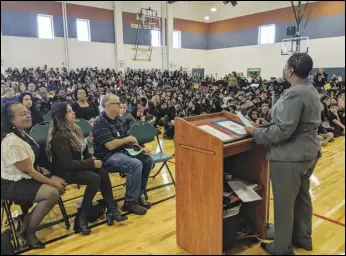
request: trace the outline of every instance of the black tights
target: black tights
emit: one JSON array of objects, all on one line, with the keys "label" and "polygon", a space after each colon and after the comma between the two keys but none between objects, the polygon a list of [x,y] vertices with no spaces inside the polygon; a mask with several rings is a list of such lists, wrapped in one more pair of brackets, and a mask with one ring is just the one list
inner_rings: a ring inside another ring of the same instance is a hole
[{"label": "black tights", "polygon": [[95,196],[99,189],[100,189],[102,195],[107,204],[112,204],[114,201],[112,190],[112,187],[108,172],[105,169],[101,168],[100,169],[88,170],[77,171],[67,177],[65,181],[69,184],[87,185],[86,187],[83,199],[82,208],[82,213],[87,215],[90,211],[91,213],[92,202]]}]

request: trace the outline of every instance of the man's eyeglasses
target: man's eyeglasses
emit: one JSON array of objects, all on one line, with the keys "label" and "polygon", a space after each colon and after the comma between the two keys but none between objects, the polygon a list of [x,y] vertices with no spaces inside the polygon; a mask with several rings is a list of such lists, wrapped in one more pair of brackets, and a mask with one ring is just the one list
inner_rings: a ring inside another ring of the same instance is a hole
[{"label": "man's eyeglasses", "polygon": [[116,102],[118,103],[109,103],[109,105],[115,104],[119,106],[120,106],[120,102]]}]

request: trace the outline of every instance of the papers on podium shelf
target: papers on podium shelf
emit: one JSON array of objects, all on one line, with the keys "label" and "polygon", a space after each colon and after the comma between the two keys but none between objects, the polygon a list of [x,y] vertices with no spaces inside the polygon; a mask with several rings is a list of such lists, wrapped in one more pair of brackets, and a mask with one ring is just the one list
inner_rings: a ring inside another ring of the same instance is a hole
[{"label": "papers on podium shelf", "polygon": [[224,218],[226,218],[234,216],[238,214],[239,214],[240,209],[241,205],[240,203],[240,205],[233,207],[224,211],[223,219]]},{"label": "papers on podium shelf", "polygon": [[247,127],[253,127],[253,126],[249,120],[245,117],[244,116],[241,112],[242,111],[236,111],[236,115],[240,118],[243,124]]},{"label": "papers on podium shelf", "polygon": [[201,129],[216,137],[220,139],[224,142],[227,142],[233,140],[234,138],[222,132],[221,132],[214,128],[208,125],[203,125],[201,126],[197,126]]},{"label": "papers on podium shelf", "polygon": [[251,188],[254,186],[248,186],[241,181],[229,181],[227,182],[232,189],[239,198],[244,202],[250,202],[259,200],[263,199]]}]

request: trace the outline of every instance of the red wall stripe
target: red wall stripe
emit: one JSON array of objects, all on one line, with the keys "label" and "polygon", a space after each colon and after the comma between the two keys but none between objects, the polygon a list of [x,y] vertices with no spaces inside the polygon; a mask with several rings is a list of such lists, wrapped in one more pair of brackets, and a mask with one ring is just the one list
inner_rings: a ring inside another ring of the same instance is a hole
[{"label": "red wall stripe", "polygon": [[50,1],[41,1],[43,2],[35,1],[1,1],[1,10],[11,11],[24,12],[32,12],[36,13],[43,14],[58,16],[62,16],[62,5],[60,2]]},{"label": "red wall stripe", "polygon": [[111,10],[105,9],[86,6],[72,4],[68,4],[66,5],[67,17],[70,18],[77,18],[93,20],[97,20],[101,21],[112,22],[113,24],[114,20],[113,11]]}]

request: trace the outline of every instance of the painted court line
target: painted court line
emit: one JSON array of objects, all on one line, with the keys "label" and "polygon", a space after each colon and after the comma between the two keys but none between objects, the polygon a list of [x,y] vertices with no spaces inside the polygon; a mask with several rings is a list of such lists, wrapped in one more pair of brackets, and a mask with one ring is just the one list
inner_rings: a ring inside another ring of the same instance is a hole
[{"label": "painted court line", "polygon": [[[335,206],[330,210],[323,216],[315,213],[313,213],[313,216],[317,217],[319,219],[313,223],[313,229],[317,227],[318,226],[324,222],[322,221],[327,221],[343,227],[345,227],[345,224],[335,220],[328,218],[332,215],[337,211],[343,206],[345,205],[345,199]],[[271,201],[273,201],[273,198],[270,198]]]},{"label": "painted court line", "polygon": [[342,200],[342,201],[331,209],[323,216],[315,214],[312,214],[316,217],[320,219],[313,223],[313,229],[317,227],[321,224],[322,224],[323,220],[326,220],[335,224],[345,227],[345,224],[342,223],[331,219],[329,217],[339,210],[339,209],[345,205],[345,199]]}]

